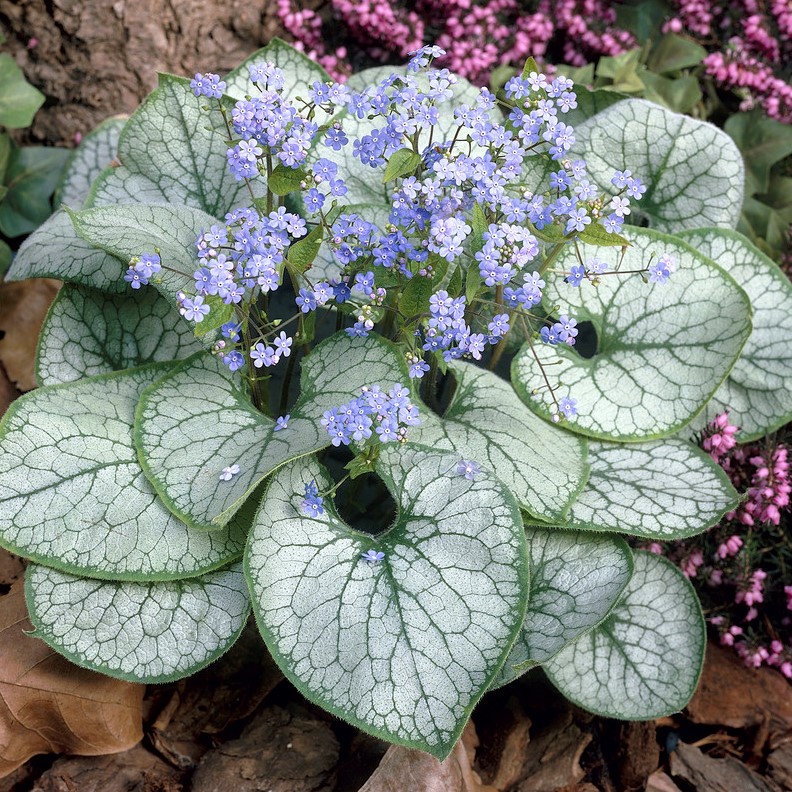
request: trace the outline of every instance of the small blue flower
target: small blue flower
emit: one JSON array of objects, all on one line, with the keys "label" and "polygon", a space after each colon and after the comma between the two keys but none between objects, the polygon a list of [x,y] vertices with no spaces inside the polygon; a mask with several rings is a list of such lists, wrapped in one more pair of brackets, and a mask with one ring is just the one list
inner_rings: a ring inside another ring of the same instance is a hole
[{"label": "small blue flower", "polygon": [[305,485],[305,498],[301,505],[301,510],[306,516],[313,517],[317,517],[324,514],[325,510],[323,506],[323,499],[318,493],[318,488],[314,479],[310,483]]},{"label": "small blue flower", "polygon": [[222,469],[222,471],[219,475],[219,479],[223,481],[229,481],[236,475],[240,472],[240,466],[237,464],[233,464],[230,466],[228,466]]},{"label": "small blue flower", "polygon": [[364,553],[361,553],[361,557],[366,561],[371,564],[378,563],[384,560],[385,556],[385,553],[381,551],[376,551],[371,549]]},{"label": "small blue flower", "polygon": [[463,476],[468,480],[474,480],[476,475],[478,475],[481,471],[480,466],[474,461],[461,459],[456,466],[456,473]]},{"label": "small blue flower", "polygon": [[278,417],[276,420],[276,424],[273,431],[279,431],[288,428],[288,423],[290,419],[290,414],[286,414],[286,415]]},{"label": "small blue flower", "polygon": [[559,412],[563,414],[567,418],[571,418],[577,415],[577,402],[574,398],[568,397],[564,397],[560,399],[558,406]]}]

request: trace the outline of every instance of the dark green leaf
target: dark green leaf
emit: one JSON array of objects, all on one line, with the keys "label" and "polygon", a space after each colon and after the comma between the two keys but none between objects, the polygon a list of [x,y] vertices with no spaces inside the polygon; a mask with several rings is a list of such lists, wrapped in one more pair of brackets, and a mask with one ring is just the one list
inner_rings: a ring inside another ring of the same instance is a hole
[{"label": "dark green leaf", "polygon": [[578,239],[583,242],[604,246],[629,246],[629,241],[619,234],[607,232],[600,223],[592,223],[579,233]]},{"label": "dark green leaf", "polygon": [[645,98],[663,105],[676,112],[687,113],[702,101],[703,95],[697,78],[691,75],[680,77],[676,79],[670,79],[644,70],[640,76],[646,86]]},{"label": "dark green leaf", "polygon": [[315,228],[306,236],[291,245],[289,249],[287,262],[290,268],[300,275],[308,270],[317,256],[323,237],[323,227],[320,225]]},{"label": "dark green leaf", "polygon": [[10,128],[23,128],[30,125],[36,112],[45,101],[45,96],[39,91],[27,82],[22,72],[10,55],[3,53],[0,57],[0,125]]},{"label": "dark green leaf", "polygon": [[664,74],[696,66],[701,63],[707,54],[707,49],[690,39],[682,37],[673,33],[668,33],[661,39],[653,50],[646,65],[653,73]]},{"label": "dark green leaf", "polygon": [[267,182],[270,191],[276,195],[286,195],[301,189],[301,184],[308,176],[307,172],[302,168],[294,169],[279,163],[273,170]]},{"label": "dark green leaf", "polygon": [[470,305],[481,287],[482,281],[479,269],[475,264],[469,266],[466,276],[465,294],[468,305]]},{"label": "dark green leaf", "polygon": [[735,142],[743,155],[746,167],[746,194],[765,193],[769,186],[771,168],[778,162],[792,154],[792,127],[768,118],[762,111],[753,111],[749,113],[740,113],[730,116],[724,125],[724,130]]},{"label": "dark green leaf", "polygon": [[463,288],[463,275],[461,266],[457,265],[455,268],[448,285],[447,290],[450,296],[454,298],[460,296]]},{"label": "dark green leaf", "polygon": [[4,241],[0,240],[0,282],[3,279],[10,265],[12,257],[12,252],[9,246]]},{"label": "dark green leaf", "polygon": [[382,182],[386,183],[397,178],[407,176],[414,172],[421,162],[421,158],[419,154],[407,148],[403,148],[396,151],[389,159],[382,178]]},{"label": "dark green leaf", "polygon": [[227,322],[231,320],[234,314],[234,308],[232,304],[227,304],[217,295],[209,295],[205,297],[205,304],[210,307],[210,312],[202,321],[195,324],[194,333],[196,337],[201,337],[220,327]]},{"label": "dark green leaf", "polygon": [[525,62],[521,77],[524,79],[529,76],[530,73],[534,72],[539,73],[539,69],[536,62],[533,57],[529,57]]},{"label": "dark green leaf", "polygon": [[425,313],[429,310],[429,300],[433,292],[432,279],[418,275],[414,275],[403,291],[399,304],[401,311],[405,316],[410,317]]},{"label": "dark green leaf", "polygon": [[64,149],[43,147],[31,147],[19,148],[12,146],[6,178],[8,192],[0,206],[0,229],[7,237],[14,237],[31,232],[47,219],[52,212],[50,197],[59,181],[61,173],[69,154],[68,150]]},{"label": "dark green leaf", "polygon": [[0,181],[4,181],[5,174],[8,167],[11,150],[11,142],[8,134],[2,133],[0,136]]}]

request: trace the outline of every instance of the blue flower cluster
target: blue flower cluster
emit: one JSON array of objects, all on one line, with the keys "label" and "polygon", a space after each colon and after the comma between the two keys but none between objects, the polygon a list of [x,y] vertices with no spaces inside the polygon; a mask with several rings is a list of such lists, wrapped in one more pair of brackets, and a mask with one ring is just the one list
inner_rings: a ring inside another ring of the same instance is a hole
[{"label": "blue flower cluster", "polygon": [[145,253],[140,256],[132,259],[127,270],[124,275],[124,280],[130,284],[132,288],[136,290],[144,286],[149,284],[151,278],[157,273],[161,271],[161,260],[158,254],[151,254]]},{"label": "blue flower cluster", "polygon": [[348,445],[352,442],[363,443],[374,436],[384,443],[396,441],[405,442],[407,438],[407,427],[421,424],[417,408],[411,402],[409,389],[396,383],[387,394],[377,385],[362,388],[361,396],[343,405],[326,411],[320,421],[330,435],[333,446]]},{"label": "blue flower cluster", "polygon": [[570,346],[574,346],[578,333],[576,320],[565,315],[561,315],[558,321],[549,326],[542,327],[540,331],[540,337],[543,342],[554,346],[560,343],[564,343]]},{"label": "blue flower cluster", "polygon": [[301,504],[301,510],[306,516],[313,517],[318,517],[326,512],[323,505],[324,499],[319,494],[315,479],[309,483],[305,485],[305,497]]}]

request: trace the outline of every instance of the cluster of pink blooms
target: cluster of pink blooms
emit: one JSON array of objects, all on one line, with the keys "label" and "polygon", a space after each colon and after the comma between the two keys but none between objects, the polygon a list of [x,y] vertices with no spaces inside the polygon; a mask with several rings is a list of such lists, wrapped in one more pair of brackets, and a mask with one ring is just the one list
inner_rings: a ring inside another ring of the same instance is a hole
[{"label": "cluster of pink blooms", "polygon": [[554,38],[560,45],[560,60],[575,65],[582,65],[602,55],[617,55],[636,45],[631,34],[616,27],[616,14],[612,4],[604,0],[539,0],[535,10],[529,12],[521,0],[419,0],[413,3],[402,0],[331,0],[332,22],[323,30],[323,20],[316,11],[295,9],[294,0],[278,0],[278,13],[285,30],[295,39],[296,45],[317,59],[338,79],[351,71],[345,47],[329,52],[324,41],[333,38],[332,29],[340,27],[341,35],[376,61],[400,60],[426,43],[435,44],[447,50],[448,55],[438,63],[479,84],[486,84],[493,69],[503,64],[520,65],[529,55],[542,60]]},{"label": "cluster of pink blooms", "polygon": [[678,33],[692,33],[708,45],[714,39],[720,42],[721,50],[711,52],[704,60],[705,71],[726,88],[740,90],[744,97],[742,109],[748,109],[759,103],[771,117],[786,123],[792,123],[792,88],[781,74],[781,69],[788,66],[792,57],[792,4],[787,0],[771,0],[768,10],[764,2],[757,0],[737,0],[731,3],[717,3],[712,0],[677,0],[678,15],[667,22],[664,29]]},{"label": "cluster of pink blooms", "polygon": [[792,585],[787,585],[780,572],[785,564],[778,564],[778,553],[787,553],[781,523],[783,512],[789,509],[792,486],[787,447],[781,444],[765,448],[758,446],[737,446],[738,427],[730,423],[728,412],[717,416],[702,433],[699,443],[725,471],[743,499],[738,509],[726,515],[721,523],[702,535],[663,546],[655,541],[647,547],[650,551],[667,555],[696,586],[709,611],[716,613],[708,620],[718,631],[722,645],[733,647],[746,664],[753,667],[764,665],[774,666],[792,680]]}]

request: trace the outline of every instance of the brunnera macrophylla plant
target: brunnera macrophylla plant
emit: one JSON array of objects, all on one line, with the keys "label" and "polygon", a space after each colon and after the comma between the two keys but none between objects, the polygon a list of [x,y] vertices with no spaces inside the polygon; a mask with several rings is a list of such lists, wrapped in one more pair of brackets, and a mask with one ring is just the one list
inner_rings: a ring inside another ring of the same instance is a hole
[{"label": "brunnera macrophylla plant", "polygon": [[[252,608],[267,649],[304,696],[372,734],[445,757],[481,695],[539,664],[562,693],[590,711],[628,719],[654,718],[683,708],[696,686],[704,654],[705,626],[695,593],[677,567],[650,553],[629,550],[624,535],[662,541],[700,533],[738,505],[735,491],[720,467],[690,441],[697,428],[727,405],[746,437],[757,437],[789,420],[791,288],[773,263],[732,230],[741,209],[743,169],[736,147],[717,129],[637,99],[619,102],[588,118],[565,79],[548,80],[531,64],[498,97],[430,64],[438,50],[424,47],[402,70],[374,69],[337,86],[318,66],[277,40],[227,75],[168,76],[122,128],[115,166],[98,171],[90,157],[75,162],[68,194],[76,198],[26,241],[13,264],[11,278],[49,275],[66,281],[44,325],[36,363],[41,388],[14,403],[0,428],[0,543],[31,560],[25,586],[35,634],[78,664],[118,677],[154,683],[180,678],[210,663],[234,644]],[[351,517],[366,487],[378,493],[364,516]]]}]

